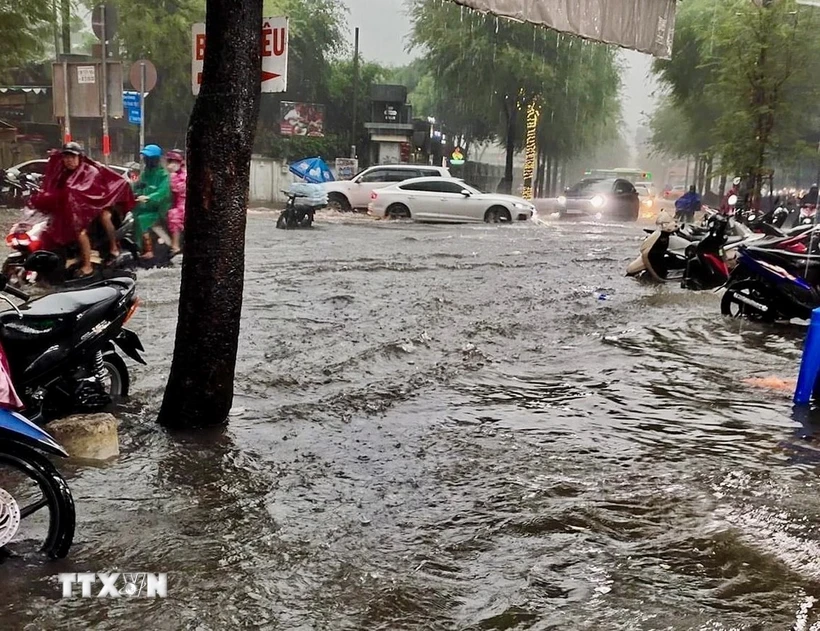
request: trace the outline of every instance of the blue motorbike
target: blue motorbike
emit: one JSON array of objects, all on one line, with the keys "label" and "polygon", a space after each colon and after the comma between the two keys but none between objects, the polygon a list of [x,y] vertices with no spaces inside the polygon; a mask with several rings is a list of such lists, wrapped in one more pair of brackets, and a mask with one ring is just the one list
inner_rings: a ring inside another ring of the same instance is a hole
[{"label": "blue motorbike", "polygon": [[73,540],[76,520],[73,497],[65,480],[46,455],[68,457],[66,451],[46,432],[18,413],[5,408],[0,410],[0,559],[17,554],[25,554],[35,548],[52,558],[66,557]]},{"label": "blue motorbike", "polygon": [[781,239],[765,246],[740,248],[738,262],[726,285],[726,291],[721,302],[722,315],[745,318],[766,322],[796,318],[809,319],[813,309],[820,305],[820,256],[809,252],[799,253],[773,247],[785,240]]}]

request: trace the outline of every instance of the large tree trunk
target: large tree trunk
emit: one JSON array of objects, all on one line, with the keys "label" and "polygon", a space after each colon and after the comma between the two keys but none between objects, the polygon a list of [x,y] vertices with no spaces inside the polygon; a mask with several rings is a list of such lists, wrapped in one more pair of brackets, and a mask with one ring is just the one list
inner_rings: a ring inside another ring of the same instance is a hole
[{"label": "large tree trunk", "polygon": [[546,156],[545,173],[545,183],[546,197],[553,197],[553,186],[551,177],[552,173],[552,165],[553,159],[551,155]]},{"label": "large tree trunk", "polygon": [[538,151],[538,166],[536,176],[536,198],[540,198],[545,197],[544,176],[546,165],[546,152],[543,148],[539,146]]},{"label": "large tree trunk", "polygon": [[188,132],[188,168],[185,254],[182,271],[179,313],[173,362],[158,422],[168,427],[187,428],[220,424],[226,421],[233,402],[235,369],[242,303],[244,270],[244,246],[251,156],[260,101],[262,0],[207,0],[207,40],[201,89],[191,116]]},{"label": "large tree trunk", "polygon": [[505,174],[498,192],[504,194],[511,194],[512,190],[514,174],[514,163],[517,115],[516,101],[514,96],[508,96],[505,104],[506,126],[505,151],[506,153]]},{"label": "large tree trunk", "polygon": [[707,162],[705,180],[705,193],[712,193],[713,173],[713,164],[714,160],[712,155],[710,154],[706,157]]}]

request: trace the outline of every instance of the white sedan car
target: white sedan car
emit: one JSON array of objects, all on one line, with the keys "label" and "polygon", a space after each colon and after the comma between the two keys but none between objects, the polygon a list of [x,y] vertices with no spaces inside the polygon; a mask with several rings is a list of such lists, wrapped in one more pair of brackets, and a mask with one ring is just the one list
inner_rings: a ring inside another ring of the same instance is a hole
[{"label": "white sedan car", "polygon": [[373,191],[368,209],[369,213],[378,218],[408,218],[421,222],[440,222],[455,223],[484,222],[493,223],[531,220],[536,213],[535,208],[530,202],[514,196],[484,193],[468,185],[460,179],[444,177],[419,177]]}]

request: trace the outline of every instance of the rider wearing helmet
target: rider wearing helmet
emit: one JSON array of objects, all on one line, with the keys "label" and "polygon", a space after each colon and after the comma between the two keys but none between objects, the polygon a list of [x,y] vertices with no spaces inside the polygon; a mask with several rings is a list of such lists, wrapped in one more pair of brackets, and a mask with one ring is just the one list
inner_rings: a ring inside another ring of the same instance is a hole
[{"label": "rider wearing helmet", "polygon": [[153,143],[144,147],[141,152],[145,166],[141,174],[137,189],[139,206],[134,210],[133,215],[135,223],[135,243],[144,250],[142,257],[146,259],[153,258],[152,242],[148,231],[159,221],[165,218],[171,203],[171,194],[169,174],[161,165],[162,149]]},{"label": "rider wearing helmet", "polygon": [[167,219],[168,227],[172,237],[171,252],[172,257],[180,253],[180,236],[184,229],[187,176],[184,166],[184,157],[182,152],[178,150],[171,150],[166,155],[167,168],[170,174],[171,189],[173,198],[172,205],[168,213]]},{"label": "rider wearing helmet", "polygon": [[49,158],[40,192],[31,199],[32,206],[49,214],[51,220],[47,238],[52,245],[59,247],[76,243],[80,251],[79,275],[83,277],[92,275],[94,270],[91,262],[92,248],[88,230],[92,222],[99,218],[111,241],[111,255],[117,255],[118,251],[111,215],[111,208],[122,205],[129,210],[133,204],[133,195],[119,175],[86,157],[81,146],[75,142],[69,142]]}]

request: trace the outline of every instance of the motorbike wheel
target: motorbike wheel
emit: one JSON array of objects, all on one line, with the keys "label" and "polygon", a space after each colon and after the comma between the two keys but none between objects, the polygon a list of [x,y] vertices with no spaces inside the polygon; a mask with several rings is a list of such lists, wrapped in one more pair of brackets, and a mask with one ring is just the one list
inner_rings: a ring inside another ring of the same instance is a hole
[{"label": "motorbike wheel", "polygon": [[[31,541],[43,542],[39,550],[53,558],[64,558],[72,545],[76,520],[74,502],[66,481],[49,460],[34,449],[16,443],[1,441],[0,446],[0,552],[12,553],[26,548]],[[42,509],[48,509],[48,518],[42,513]]]},{"label": "motorbike wheel", "polygon": [[[767,292],[762,284],[754,280],[745,280],[734,283],[728,287],[721,300],[721,311],[723,315],[735,318],[745,317],[749,320],[768,323],[773,322],[776,318],[776,314],[773,310],[772,301],[768,299]],[[738,299],[738,295],[768,307],[767,311],[763,311]]]},{"label": "motorbike wheel", "polygon": [[114,401],[128,397],[130,388],[130,375],[126,364],[119,354],[113,351],[109,351],[103,355],[103,364],[106,374],[106,380],[105,389]]},{"label": "motorbike wheel", "polygon": [[287,229],[291,228],[293,223],[292,212],[290,209],[285,209],[280,215],[277,221],[276,227],[279,229]]}]

